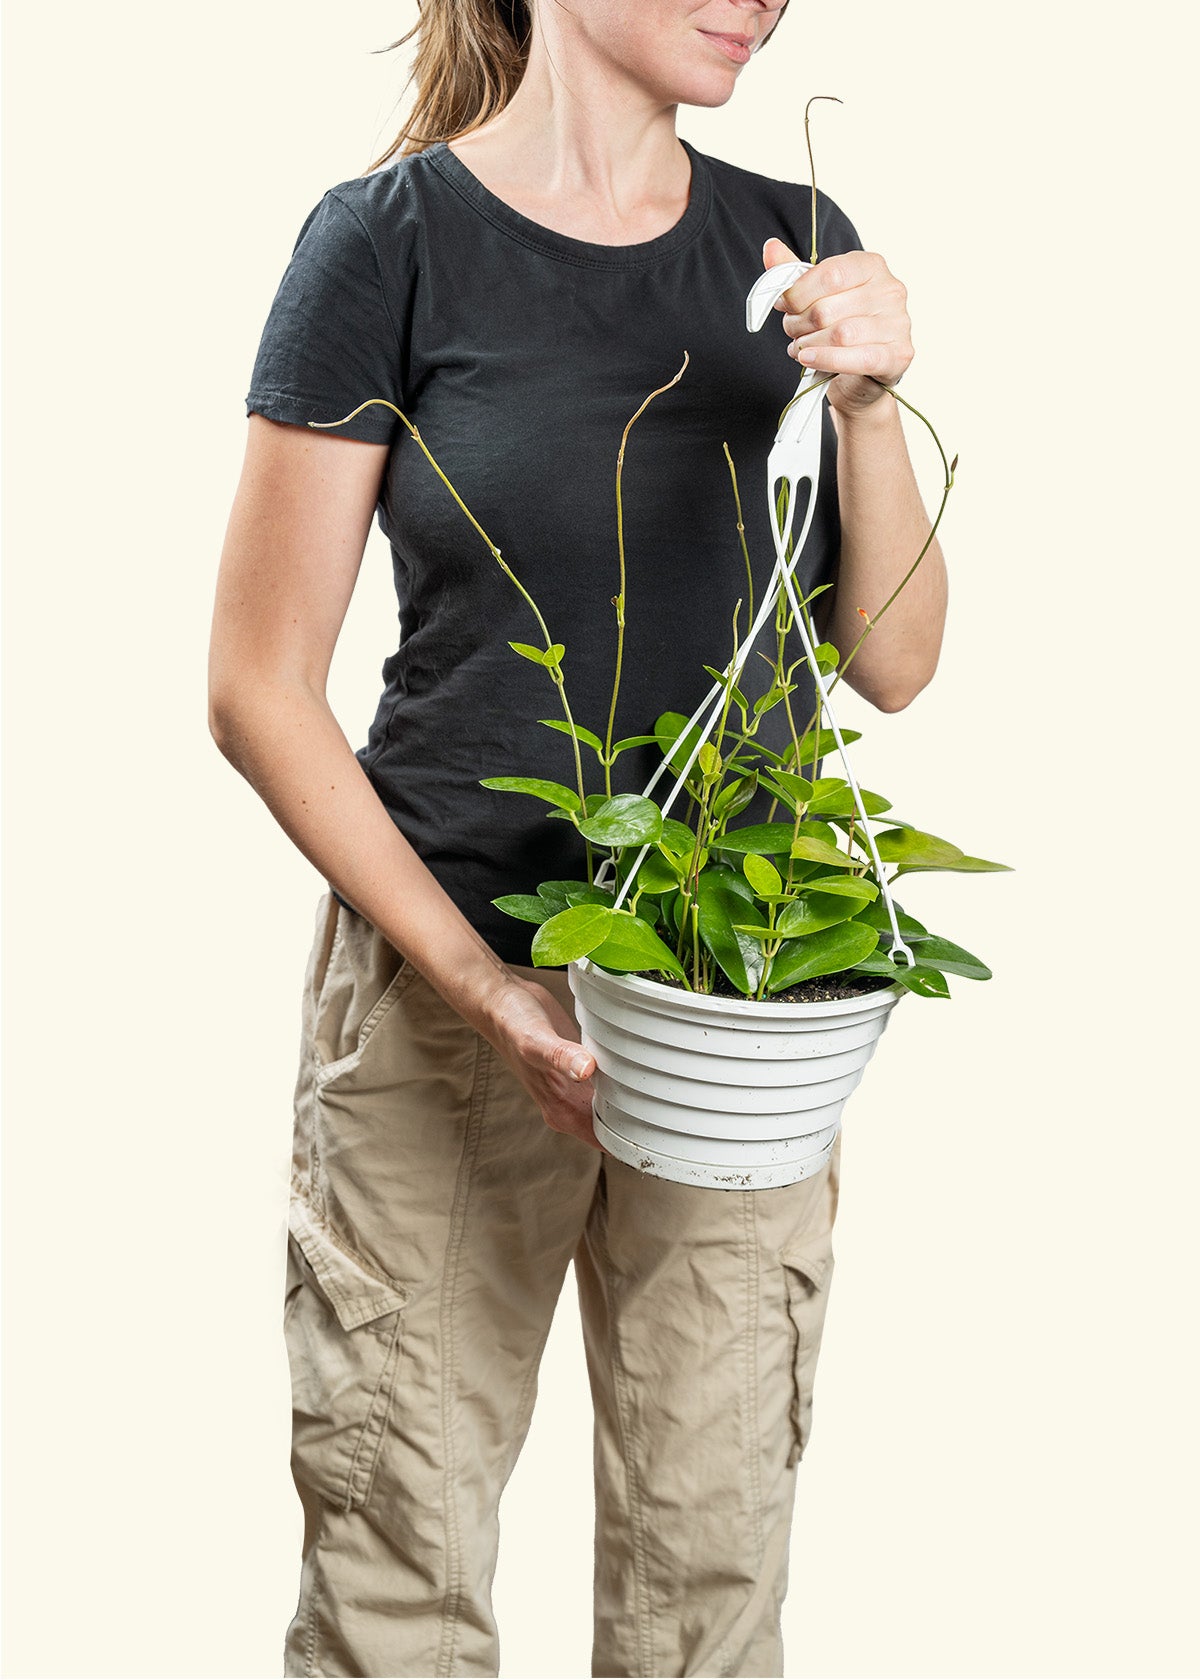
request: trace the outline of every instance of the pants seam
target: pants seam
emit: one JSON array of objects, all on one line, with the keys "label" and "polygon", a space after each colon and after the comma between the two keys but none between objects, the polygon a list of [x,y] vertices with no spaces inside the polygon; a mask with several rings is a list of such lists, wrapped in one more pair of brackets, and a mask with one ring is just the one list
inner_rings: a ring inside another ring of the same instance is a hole
[{"label": "pants seam", "polygon": [[655,1674],[653,1620],[645,1537],[644,1510],[634,1449],[635,1432],[628,1398],[627,1377],[619,1351],[619,1323],[613,1307],[614,1294],[613,1275],[606,1251],[604,1269],[610,1330],[609,1352],[619,1436],[626,1477],[630,1527],[634,1556],[635,1602],[635,1618],[641,1674],[648,1676]]},{"label": "pants seam", "polygon": [[482,1112],[487,1097],[491,1064],[485,1041],[478,1035],[467,1126],[451,1212],[441,1303],[442,1374],[442,1425],[445,1471],[443,1496],[447,1562],[447,1576],[441,1644],[436,1671],[439,1679],[452,1674],[463,1589],[462,1550],[456,1493],[457,1471],[454,1438],[454,1400],[457,1382],[457,1351],[455,1335],[455,1305],[472,1170],[480,1139]]},{"label": "pants seam", "polygon": [[746,1295],[743,1343],[746,1360],[747,1445],[754,1449],[748,1453],[756,1569],[761,1569],[765,1547],[764,1518],[761,1469],[758,1376],[758,1346],[760,1327],[759,1302],[761,1281],[756,1207],[752,1192],[744,1192],[743,1214],[746,1237]]},{"label": "pants seam", "polygon": [[[519,1419],[524,1418],[527,1402],[532,1388],[537,1378],[541,1360],[552,1326],[548,1324],[535,1349],[529,1369],[523,1382],[518,1398],[515,1417]],[[505,1486],[514,1471],[524,1444],[524,1438],[517,1441],[509,1458],[503,1481]]]},{"label": "pants seam", "polygon": [[[756,1204],[753,1192],[743,1192],[744,1274],[745,1294],[742,1337],[745,1389],[745,1461],[747,1469],[755,1580],[761,1579],[765,1558],[765,1542],[760,1447],[758,1372],[760,1270]],[[727,1642],[723,1640],[721,1648],[722,1674],[732,1673],[732,1661]]]},{"label": "pants seam", "polygon": [[322,1498],[316,1533],[313,1538],[311,1549],[313,1564],[311,1575],[305,1646],[305,1674],[310,1677],[316,1674],[316,1654],[318,1630],[317,1608],[320,1589],[320,1571],[318,1567],[320,1541],[325,1525],[326,1502]]}]

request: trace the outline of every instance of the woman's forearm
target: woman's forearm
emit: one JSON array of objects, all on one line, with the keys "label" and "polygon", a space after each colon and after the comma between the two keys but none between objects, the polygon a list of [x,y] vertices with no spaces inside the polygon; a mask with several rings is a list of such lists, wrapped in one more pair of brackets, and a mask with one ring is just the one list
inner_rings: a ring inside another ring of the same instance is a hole
[{"label": "woman's forearm", "polygon": [[[885,395],[858,413],[833,412],[838,435],[838,488],[841,523],[841,552],[835,588],[813,604],[819,626],[844,657],[866,628],[860,607],[873,618],[908,571],[929,535],[931,522],[922,502],[908,454],[897,402]],[[936,668],[945,620],[948,587],[944,559],[936,537],[910,580],[855,655],[844,681],[882,710],[893,711],[905,707],[930,680]]]},{"label": "woman's forearm", "polygon": [[360,911],[469,1023],[490,1038],[498,1004],[513,974],[472,927],[393,822],[351,748],[326,700],[303,685],[281,681],[255,683],[235,700],[214,706],[210,728],[222,753],[255,789],[294,843],[339,894]]}]

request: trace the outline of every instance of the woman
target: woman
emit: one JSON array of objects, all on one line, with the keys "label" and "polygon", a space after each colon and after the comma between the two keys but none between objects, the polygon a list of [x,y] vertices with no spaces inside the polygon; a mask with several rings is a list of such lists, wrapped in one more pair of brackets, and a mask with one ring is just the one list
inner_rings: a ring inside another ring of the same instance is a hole
[{"label": "woman", "polygon": [[[347,426],[312,431],[375,396],[397,403],[563,641],[576,714],[602,728],[612,679],[615,446],[640,400],[689,366],[634,427],[623,475],[629,618],[618,734],[643,733],[662,709],[692,706],[704,663],[725,665],[743,572],[723,443],[740,469],[746,537],[762,587],[773,559],[759,475],[800,364],[834,373],[825,418],[828,468],[799,575],[806,592],[827,577],[817,625],[844,650],[908,567],[929,530],[890,396],[912,356],[904,288],[828,197],[817,194],[818,263],[788,291],[781,335],[745,333],[744,296],[762,268],[809,253],[810,189],[708,158],[675,135],[677,105],[723,105],[785,9],[754,0],[423,0],[412,123],[377,167],[328,191],[305,222],[265,327],[251,383],[246,457],[222,556],[212,640],[210,726],[218,744],[325,880],[305,982],[284,1321],[293,1386],[293,1471],[306,1514],[299,1605],[285,1637],[287,1674],[496,1675],[499,1653],[490,1603],[499,1498],[528,1428],[540,1355],[568,1262],[574,1259],[595,1410],[596,1540],[594,1673],[777,1675],[795,1465],[805,1445],[830,1269],[838,1168],[776,1191],[721,1193],[647,1178],[600,1152],[590,1127],[592,1058],[581,1049],[565,972],[530,966],[530,926],[501,915],[491,900],[579,870],[569,824],[546,822],[532,802],[479,787],[483,775],[554,772],[546,677],[507,648],[532,632],[528,608],[390,409],[370,406]],[[392,545],[402,629],[367,745],[353,752],[325,699],[326,674],[375,511]],[[944,564],[935,546],[846,679],[880,709],[902,708],[933,676],[946,606]],[[798,155],[801,91],[773,127]],[[625,786],[641,786],[655,755],[628,755]]]}]

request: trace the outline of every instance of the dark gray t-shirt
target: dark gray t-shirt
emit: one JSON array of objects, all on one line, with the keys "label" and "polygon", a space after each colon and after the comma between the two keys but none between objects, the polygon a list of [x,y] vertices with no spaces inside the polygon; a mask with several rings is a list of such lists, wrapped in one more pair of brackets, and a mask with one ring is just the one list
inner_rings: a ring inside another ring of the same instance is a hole
[{"label": "dark gray t-shirt", "polygon": [[[621,476],[627,583],[624,665],[614,739],[648,732],[665,709],[690,714],[732,653],[732,608],[748,591],[724,443],[734,462],[758,602],[775,560],[768,524],[764,466],[781,413],[801,376],[777,316],[754,335],[745,328],[745,295],[762,269],[762,242],[774,234],[805,258],[810,246],[811,191],[702,154],[683,140],[692,164],[691,196],[681,220],[662,236],[630,246],[602,246],[543,228],[496,198],[443,142],[329,189],[306,219],[265,322],[246,409],[291,424],[338,419],[369,397],[387,397],[412,420],[444,473],[537,602],[554,639],[565,644],[567,691],[576,720],[605,738],[617,640],[613,599],[619,584],[615,473],[622,431],[643,400],[691,360],[678,384],[654,400],[632,429]],[[356,754],[389,814],[463,913],[505,962],[529,964],[533,927],[494,909],[492,898],[584,874],[582,841],[528,796],[481,788],[479,778],[512,774],[575,782],[570,739],[538,721],[563,716],[549,675],[512,651],[509,641],[542,644],[533,614],[399,419],[377,406],[329,434],[391,444],[376,517],[391,546],[399,613],[398,646],[382,661],[383,690],[367,742]],[[833,425],[825,408],[822,487],[797,581],[806,591],[834,575],[840,539]],[[818,191],[818,256],[862,248],[854,227],[832,200]],[[614,768],[614,791],[641,791],[661,756],[647,747],[628,750]],[[782,706],[766,717],[761,739],[780,751],[788,739]],[[812,712],[812,681],[802,662],[794,704],[800,725]],[[769,667],[752,653],[741,686],[762,693]],[[588,792],[604,789],[595,756],[585,759]],[[738,821],[762,820],[769,801],[761,794]],[[770,622],[757,645],[773,652]]]}]

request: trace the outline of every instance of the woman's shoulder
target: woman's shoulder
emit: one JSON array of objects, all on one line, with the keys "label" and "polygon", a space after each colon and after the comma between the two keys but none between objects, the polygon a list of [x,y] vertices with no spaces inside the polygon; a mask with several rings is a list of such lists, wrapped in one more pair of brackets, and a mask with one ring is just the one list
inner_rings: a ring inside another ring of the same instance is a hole
[{"label": "woman's shoulder", "polygon": [[422,152],[398,157],[370,172],[337,181],[328,187],[324,196],[333,199],[358,220],[366,232],[373,238],[386,233],[392,234],[420,216],[422,195],[428,189],[430,173],[428,159]]},{"label": "woman's shoulder", "polygon": [[[805,250],[809,249],[813,192],[811,184],[750,168],[710,154],[701,153],[712,172],[715,191],[729,203],[735,212],[744,217],[747,207],[758,213],[772,215],[804,239]],[[816,190],[818,234],[818,249],[830,254],[862,248],[856,228],[848,215],[830,195],[818,186]]]}]

